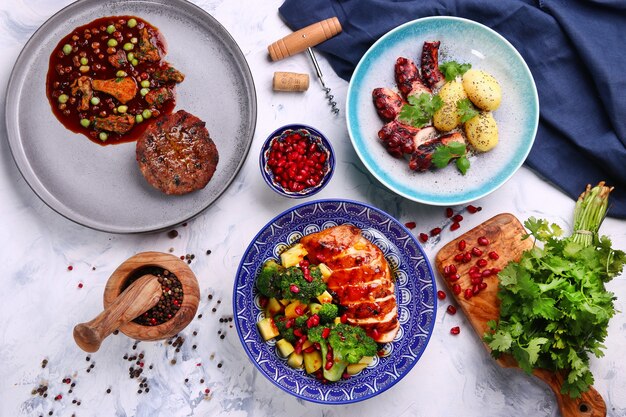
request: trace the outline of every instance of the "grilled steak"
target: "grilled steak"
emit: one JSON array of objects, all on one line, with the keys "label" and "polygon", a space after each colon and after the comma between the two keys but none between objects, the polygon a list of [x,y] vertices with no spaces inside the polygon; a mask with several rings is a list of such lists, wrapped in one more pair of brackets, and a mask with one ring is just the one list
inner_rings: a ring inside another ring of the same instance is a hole
[{"label": "grilled steak", "polygon": [[141,172],[151,185],[165,193],[179,195],[188,193],[205,187],[215,172],[219,157],[218,151],[207,130],[204,121],[182,110],[164,117],[148,128],[138,140],[136,148],[136,156]]},{"label": "grilled steak", "polygon": [[327,281],[328,288],[335,293],[340,305],[344,307],[349,323],[364,328],[373,339],[380,343],[391,342],[398,331],[399,326],[394,284],[389,266],[381,250],[362,236],[360,228],[349,225],[340,225],[302,237],[300,241],[307,251],[309,260],[314,263],[324,263],[333,271]]}]

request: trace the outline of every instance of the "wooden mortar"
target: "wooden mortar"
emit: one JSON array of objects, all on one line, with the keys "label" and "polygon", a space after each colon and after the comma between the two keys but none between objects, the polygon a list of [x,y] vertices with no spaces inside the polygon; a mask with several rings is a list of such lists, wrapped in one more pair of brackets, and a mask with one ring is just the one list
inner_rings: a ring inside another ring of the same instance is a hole
[{"label": "wooden mortar", "polygon": [[[104,311],[91,321],[79,324],[74,329],[73,336],[78,346],[88,352],[94,352],[98,350],[102,341],[110,334],[117,329],[133,339],[145,341],[151,341],[169,338],[180,332],[189,324],[196,314],[199,303],[199,287],[196,277],[186,263],[174,255],[157,252],[144,252],[136,255],[123,262],[113,273],[107,282],[104,293]],[[143,275],[122,292],[128,279],[142,269],[147,267],[157,267],[169,271],[175,275],[181,283],[183,292],[183,300],[179,309],[172,318],[157,326],[144,326],[131,321],[156,305],[160,299],[162,288],[156,276],[149,274]]]}]

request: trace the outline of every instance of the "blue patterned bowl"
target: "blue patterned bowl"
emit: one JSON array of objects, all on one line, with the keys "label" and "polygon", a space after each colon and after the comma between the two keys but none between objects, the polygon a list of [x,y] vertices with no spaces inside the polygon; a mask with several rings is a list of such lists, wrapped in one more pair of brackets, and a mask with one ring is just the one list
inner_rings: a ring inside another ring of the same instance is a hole
[{"label": "blue patterned bowl", "polygon": [[[343,200],[320,200],[302,204],[286,211],[272,220],[256,235],[243,256],[235,279],[233,300],[235,323],[240,340],[249,358],[261,373],[279,388],[301,399],[324,404],[345,404],[368,399],[390,388],[409,372],[425,350],[434,326],[436,313],[436,289],[433,272],[428,260],[416,239],[403,225],[383,211],[359,202]],[[303,236],[340,224],[351,224],[362,229],[363,235],[381,249],[395,274],[399,320],[401,327],[394,341],[383,346],[384,355],[377,357],[371,365],[350,379],[324,384],[303,371],[291,368],[278,353],[274,341],[265,342],[258,332],[256,323],[263,317],[255,284],[255,280],[264,262],[270,259],[278,259],[281,252]]]},{"label": "blue patterned bowl", "polygon": [[[333,174],[335,163],[334,152],[332,146],[326,137],[317,130],[309,126],[301,124],[291,124],[279,128],[269,135],[262,147],[259,160],[261,172],[264,180],[274,191],[283,196],[293,198],[303,198],[311,196],[320,191],[330,180]],[[267,162],[272,144],[277,141],[282,141],[292,133],[297,133],[317,144],[319,149],[326,154],[326,159],[322,167],[322,172],[323,176],[319,184],[315,186],[309,187],[297,192],[289,190],[284,187],[276,180],[272,171],[268,166]]]},{"label": "blue patterned bowl", "polygon": [[[488,27],[470,20],[453,17],[429,17],[409,22],[392,30],[379,39],[363,56],[352,75],[347,94],[346,113],[348,130],[354,149],[370,173],[389,189],[406,198],[426,204],[448,206],[462,204],[478,199],[494,191],[506,182],[522,165],[531,149],[538,126],[539,106],[537,91],[531,72],[517,50],[503,37]],[[471,63],[473,68],[489,72],[497,79],[502,89],[502,102],[499,108],[493,112],[499,131],[500,143],[490,152],[470,157],[471,166],[466,175],[461,175],[453,164],[443,169],[420,173],[409,170],[406,160],[389,155],[376,135],[384,124],[378,116],[372,101],[372,89],[380,87],[395,88],[394,65],[397,58],[403,56],[419,62],[422,44],[426,41],[440,40],[439,62],[454,60],[461,63]]]}]

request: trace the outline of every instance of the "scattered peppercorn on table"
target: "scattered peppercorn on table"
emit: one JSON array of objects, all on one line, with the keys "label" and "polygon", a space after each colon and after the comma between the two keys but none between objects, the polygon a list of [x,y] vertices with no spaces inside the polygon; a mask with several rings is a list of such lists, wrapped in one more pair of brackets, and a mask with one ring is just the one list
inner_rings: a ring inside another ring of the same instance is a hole
[{"label": "scattered peppercorn on table", "polygon": [[[215,203],[191,220],[159,232],[118,235],[96,231],[71,222],[45,205],[24,181],[10,155],[4,129],[0,131],[2,147],[0,190],[2,202],[2,281],[4,297],[0,309],[0,416],[103,416],[114,415],[159,416],[261,416],[324,415],[330,417],[350,415],[375,416],[461,415],[468,417],[525,415],[534,416],[558,416],[558,406],[549,386],[514,369],[503,369],[493,360],[453,298],[454,282],[444,283],[457,272],[447,269],[445,278],[435,271],[436,316],[434,330],[426,349],[414,368],[392,388],[368,401],[334,407],[301,401],[274,386],[251,364],[239,341],[233,318],[233,282],[242,255],[259,230],[275,216],[299,203],[270,191],[260,174],[257,158],[266,136],[279,127],[291,123],[304,123],[320,130],[332,143],[336,157],[335,175],[324,189],[307,200],[338,198],[357,200],[382,209],[400,221],[419,240],[433,266],[438,250],[474,227],[500,213],[513,213],[521,222],[532,216],[554,222],[571,233],[574,202],[524,166],[499,190],[470,204],[450,207],[425,206],[408,200],[387,190],[365,171],[351,144],[343,115],[335,116],[324,108],[324,91],[313,82],[306,92],[295,94],[276,93],[270,88],[275,71],[316,74],[304,53],[276,63],[268,61],[266,45],[290,33],[277,14],[281,0],[267,2],[214,0],[195,3],[216,18],[231,34],[244,53],[254,77],[259,111],[253,143],[242,169],[228,189]],[[200,299],[197,314],[184,330],[164,341],[137,341],[118,331],[106,339],[96,353],[85,353],[72,342],[72,327],[102,311],[102,296],[109,275],[126,259],[145,250],[170,253],[185,261],[199,281]],[[615,307],[619,312],[610,320],[604,358],[590,360],[596,388],[606,402],[608,416],[626,416],[626,277],[623,273],[606,285],[616,296]],[[21,49],[35,30],[69,1],[35,0],[29,3],[0,2],[0,42],[4,57],[0,66],[0,104],[5,105],[6,83]],[[626,249],[626,221],[607,218],[599,231],[612,239],[614,248]],[[336,77],[321,54],[317,56],[340,109],[345,109],[347,83]],[[179,51],[172,47],[179,39],[168,30],[168,59],[185,70]],[[492,265],[503,254],[472,242],[484,259]],[[45,92],[45,77],[31,80],[33,90]],[[219,94],[197,97],[193,100],[220,100]],[[178,87],[177,96],[185,100],[185,82]],[[193,53],[194,44],[183,46]],[[59,104],[71,97],[58,97]]]}]

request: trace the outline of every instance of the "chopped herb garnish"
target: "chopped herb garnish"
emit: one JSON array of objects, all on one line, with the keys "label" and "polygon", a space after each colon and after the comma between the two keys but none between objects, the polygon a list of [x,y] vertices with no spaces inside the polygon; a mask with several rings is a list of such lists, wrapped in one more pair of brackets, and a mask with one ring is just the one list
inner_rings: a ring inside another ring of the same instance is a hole
[{"label": "chopped herb garnish", "polygon": [[461,122],[464,123],[470,120],[479,114],[478,109],[477,111],[470,100],[466,98],[457,102],[457,109],[461,117]]},{"label": "chopped herb garnish", "polygon": [[402,123],[408,124],[412,126],[420,128],[429,123],[435,112],[443,106],[443,102],[438,95],[431,96],[430,94],[423,93],[418,96],[409,96],[408,99],[409,104],[404,104],[400,112],[399,119]]},{"label": "chopped herb garnish", "polygon": [[455,61],[450,61],[439,64],[439,69],[444,75],[446,80],[450,81],[454,80],[457,76],[461,76],[471,68],[471,64],[466,63],[462,64]]},{"label": "chopped herb garnish", "polygon": [[460,142],[454,142],[448,145],[442,145],[436,148],[433,155],[432,160],[433,165],[438,168],[443,168],[447,166],[451,160],[456,159],[456,167],[464,176],[471,165],[466,155],[467,151],[466,145]]}]

